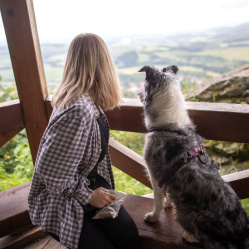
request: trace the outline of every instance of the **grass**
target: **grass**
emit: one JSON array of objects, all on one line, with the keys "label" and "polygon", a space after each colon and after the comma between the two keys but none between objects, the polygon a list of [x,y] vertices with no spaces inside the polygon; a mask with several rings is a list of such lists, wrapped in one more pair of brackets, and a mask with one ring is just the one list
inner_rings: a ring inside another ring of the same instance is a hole
[{"label": "grass", "polygon": [[233,60],[241,60],[248,61],[249,63],[249,47],[245,47],[241,48],[239,47],[235,47],[237,48],[224,48],[212,50],[208,50],[196,53],[199,55],[207,55],[212,56],[221,57],[228,60],[232,61]]},{"label": "grass", "polygon": [[128,194],[139,195],[139,196],[151,193],[153,192],[152,190],[128,175],[123,172],[115,167],[113,167],[113,171],[115,180],[115,186],[116,190],[117,190],[128,193]]}]

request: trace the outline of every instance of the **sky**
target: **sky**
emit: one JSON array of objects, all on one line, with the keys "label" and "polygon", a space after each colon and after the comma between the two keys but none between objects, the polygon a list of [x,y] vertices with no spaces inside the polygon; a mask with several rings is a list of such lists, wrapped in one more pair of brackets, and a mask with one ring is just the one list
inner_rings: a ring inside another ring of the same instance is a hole
[{"label": "sky", "polygon": [[[73,39],[77,34],[86,32],[95,33],[104,38],[116,35],[129,37],[135,34],[145,34],[152,35],[159,34],[168,35],[201,31],[206,31],[214,28],[223,27],[230,27],[249,22],[249,0],[149,0],[128,0],[124,1],[116,0],[39,0],[33,0],[34,5],[39,37],[41,43],[50,43],[54,42],[58,43],[67,43]],[[0,20],[0,46],[5,44],[6,40],[2,20]]]}]

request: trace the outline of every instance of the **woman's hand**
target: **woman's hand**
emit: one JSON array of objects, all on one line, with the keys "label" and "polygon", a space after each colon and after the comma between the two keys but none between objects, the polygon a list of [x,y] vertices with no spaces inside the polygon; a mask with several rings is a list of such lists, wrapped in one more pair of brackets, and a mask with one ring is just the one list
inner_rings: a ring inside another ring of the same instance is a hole
[{"label": "woman's hand", "polygon": [[113,202],[116,198],[116,196],[112,194],[110,194],[108,190],[103,188],[104,187],[100,187],[96,189],[92,192],[91,198],[89,202],[89,204],[97,208],[102,208],[108,205]]}]

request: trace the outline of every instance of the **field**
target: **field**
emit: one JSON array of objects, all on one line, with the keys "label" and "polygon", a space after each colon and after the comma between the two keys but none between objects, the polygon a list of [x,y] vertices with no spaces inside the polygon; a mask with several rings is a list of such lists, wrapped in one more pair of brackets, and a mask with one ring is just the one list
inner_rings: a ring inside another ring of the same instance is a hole
[{"label": "field", "polygon": [[[141,36],[134,35],[130,37],[117,37],[107,40],[107,43],[114,61],[117,68],[124,95],[131,97],[136,97],[136,91],[141,87],[140,84],[144,79],[144,75],[137,72],[143,65],[151,65],[160,68],[174,64],[178,66],[180,70],[179,72],[183,85],[190,84],[197,84],[203,80],[212,78],[230,71],[239,66],[249,63],[249,24],[247,23],[236,27],[208,31],[200,33],[188,34],[167,37],[162,34],[155,36]],[[46,78],[50,93],[53,93],[54,88],[61,80],[67,50],[69,44],[41,44],[41,48]],[[2,83],[7,84],[14,81],[14,77],[7,47],[0,47],[0,74],[2,78]]]}]

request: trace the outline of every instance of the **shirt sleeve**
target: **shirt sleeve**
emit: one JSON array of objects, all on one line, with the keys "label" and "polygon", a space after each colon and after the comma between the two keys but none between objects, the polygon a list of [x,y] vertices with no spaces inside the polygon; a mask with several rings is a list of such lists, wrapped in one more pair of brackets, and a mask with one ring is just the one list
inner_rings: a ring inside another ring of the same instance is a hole
[{"label": "shirt sleeve", "polygon": [[43,139],[43,143],[41,145],[41,150],[36,162],[35,170],[46,186],[48,192],[53,195],[60,195],[74,197],[85,206],[90,200],[92,191],[87,188],[87,179],[78,173],[78,167],[84,155],[87,143],[88,133],[85,123],[81,118],[73,118],[71,119],[62,119],[54,123],[48,130]]}]

